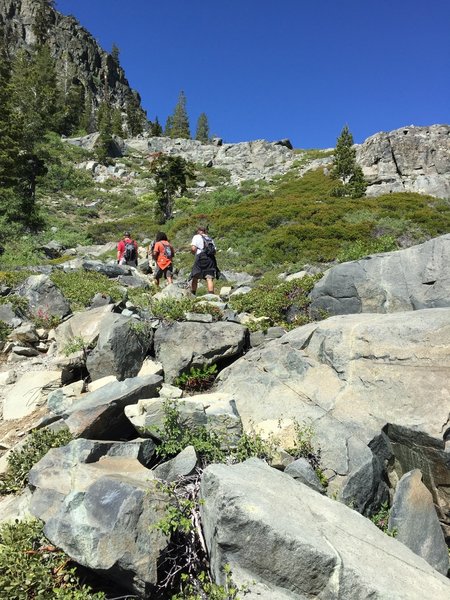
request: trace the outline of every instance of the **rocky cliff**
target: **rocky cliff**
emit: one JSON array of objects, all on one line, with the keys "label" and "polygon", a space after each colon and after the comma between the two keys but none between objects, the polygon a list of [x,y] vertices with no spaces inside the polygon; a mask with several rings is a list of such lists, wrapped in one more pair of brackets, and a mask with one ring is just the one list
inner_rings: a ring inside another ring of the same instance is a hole
[{"label": "rocky cliff", "polygon": [[[90,33],[72,16],[66,16],[49,7],[47,11],[47,42],[56,61],[58,73],[82,84],[92,95],[93,105],[97,106],[107,96],[111,104],[124,110],[131,104],[140,107],[140,98],[138,93],[131,89],[123,70],[113,56],[102,49]],[[9,48],[12,55],[20,48],[29,47],[36,41],[33,27],[40,4],[39,0],[0,0],[0,26]]]},{"label": "rocky cliff", "polygon": [[428,127],[407,126],[390,132],[380,132],[370,137],[361,145],[357,149],[357,159],[369,184],[367,195],[376,196],[387,193],[408,191],[428,194],[439,197],[446,198],[450,196],[450,125],[433,125]]}]

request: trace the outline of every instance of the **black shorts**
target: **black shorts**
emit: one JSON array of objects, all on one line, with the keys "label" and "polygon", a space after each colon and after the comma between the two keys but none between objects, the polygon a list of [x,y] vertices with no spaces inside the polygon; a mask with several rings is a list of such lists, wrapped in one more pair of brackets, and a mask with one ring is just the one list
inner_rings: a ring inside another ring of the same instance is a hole
[{"label": "black shorts", "polygon": [[154,277],[154,278],[158,280],[162,278],[163,277],[167,279],[167,277],[173,277],[173,268],[172,264],[170,264],[164,269],[162,269],[158,266],[156,266]]}]

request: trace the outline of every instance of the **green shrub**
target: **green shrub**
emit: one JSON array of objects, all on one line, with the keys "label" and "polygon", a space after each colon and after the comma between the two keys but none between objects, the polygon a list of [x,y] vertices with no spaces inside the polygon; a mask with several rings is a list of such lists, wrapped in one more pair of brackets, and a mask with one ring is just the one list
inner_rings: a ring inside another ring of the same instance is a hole
[{"label": "green shrub", "polygon": [[163,298],[159,300],[151,300],[150,304],[151,312],[155,317],[169,321],[181,321],[185,319],[185,312],[192,312],[202,314],[211,314],[216,320],[221,318],[222,312],[219,308],[210,303],[199,303],[197,299],[185,298],[181,299],[167,298]]},{"label": "green shrub", "polygon": [[42,530],[42,523],[37,520],[32,520],[0,525],[0,587],[2,595],[9,600],[28,600],[33,598],[68,600],[104,600],[104,593],[93,593],[89,587],[81,584],[75,568],[71,567],[69,557],[60,550],[54,547],[45,537]]},{"label": "green shrub", "polygon": [[[257,317],[267,317],[272,325],[277,324],[287,327],[298,326],[309,322],[308,309],[310,303],[309,294],[317,280],[322,276],[320,274],[315,276],[306,276],[301,279],[297,279],[290,282],[279,283],[275,286],[273,282],[262,282],[248,293],[232,298],[230,305],[233,309],[239,312],[248,312]],[[288,324],[286,321],[286,312],[291,307],[295,307],[301,312],[293,323]]]},{"label": "green shrub", "polygon": [[7,338],[7,337],[12,330],[12,328],[5,322],[1,320],[0,321],[0,342],[4,342]]},{"label": "green shrub", "polygon": [[192,367],[189,372],[184,373],[174,380],[175,385],[190,393],[201,392],[210,388],[213,384],[217,374],[217,365],[213,364],[214,365],[207,366],[200,368]]},{"label": "green shrub", "polygon": [[40,307],[35,313],[30,316],[36,327],[41,327],[47,329],[51,329],[57,327],[61,322],[61,318],[56,315],[49,314],[48,311]]},{"label": "green shrub", "polygon": [[52,280],[70,303],[72,310],[81,310],[89,305],[96,293],[100,293],[111,296],[114,301],[119,301],[122,297],[122,292],[118,284],[102,274],[94,272],[81,270],[67,273],[61,271],[54,271],[51,275]]},{"label": "green shrub", "polygon": [[0,494],[6,494],[18,492],[24,488],[28,481],[28,474],[32,467],[52,448],[56,448],[67,444],[71,441],[72,437],[71,433],[67,430],[55,431],[48,429],[42,429],[38,430],[34,430],[25,441],[23,446],[16,450],[12,450],[7,459],[8,464],[8,468],[0,482]]},{"label": "green shrub", "polygon": [[390,511],[388,503],[384,501],[381,505],[377,513],[373,514],[370,519],[379,529],[391,537],[396,537],[397,533],[397,529],[389,529],[389,517]]},{"label": "green shrub", "polygon": [[344,244],[341,250],[336,257],[339,262],[345,262],[359,259],[365,256],[373,254],[393,251],[398,249],[398,245],[394,237],[386,235],[376,239],[366,240],[358,240],[354,242]]}]

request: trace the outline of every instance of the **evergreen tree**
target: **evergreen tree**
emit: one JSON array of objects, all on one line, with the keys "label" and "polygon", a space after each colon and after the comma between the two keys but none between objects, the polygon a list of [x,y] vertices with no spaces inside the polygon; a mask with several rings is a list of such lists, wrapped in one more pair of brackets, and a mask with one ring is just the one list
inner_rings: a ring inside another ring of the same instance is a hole
[{"label": "evergreen tree", "polygon": [[95,150],[98,160],[103,163],[108,162],[110,155],[110,150],[112,142],[112,111],[108,102],[104,101],[100,104],[97,112],[98,130],[100,134],[95,146]]},{"label": "evergreen tree", "polygon": [[52,22],[52,15],[55,8],[55,0],[39,0],[32,29],[36,39],[36,45],[40,46],[45,44],[48,38],[48,30]]},{"label": "evergreen tree", "polygon": [[159,137],[163,135],[163,130],[161,124],[160,124],[157,116],[156,115],[155,120],[155,121],[150,123],[150,132],[151,136],[155,137]]},{"label": "evergreen tree", "polygon": [[21,120],[24,132],[24,137],[29,150],[33,150],[35,144],[41,140],[47,130],[58,130],[58,120],[57,115],[59,94],[57,85],[55,64],[50,54],[48,47],[44,45],[38,48],[34,55],[30,56],[23,50],[18,51],[12,66],[11,83],[11,101],[16,117]]},{"label": "evergreen tree", "polygon": [[120,51],[118,47],[115,43],[113,43],[111,53],[111,55],[113,59],[117,66],[121,65],[119,61]]},{"label": "evergreen tree", "polygon": [[128,101],[126,111],[127,120],[127,124],[128,130],[131,136],[135,136],[140,134],[143,132],[146,119],[144,114],[140,106],[138,98],[134,97]]},{"label": "evergreen tree", "polygon": [[170,137],[175,138],[180,138],[189,139],[191,138],[188,115],[186,109],[186,99],[185,95],[183,91],[181,91],[174,112],[172,116],[172,124]]},{"label": "evergreen tree", "polygon": [[0,239],[4,240],[11,232],[11,226],[21,224],[28,227],[35,227],[39,222],[39,218],[35,203],[35,192],[36,178],[43,173],[45,169],[42,161],[32,151],[33,149],[24,130],[24,120],[21,114],[15,110],[12,91],[11,76],[11,68],[6,47],[2,43],[3,37],[0,41]]},{"label": "evergreen tree", "polygon": [[96,129],[96,122],[93,105],[93,97],[91,92],[87,91],[85,94],[84,109],[81,115],[79,125],[81,129],[87,133],[93,133]]},{"label": "evergreen tree", "polygon": [[169,115],[166,120],[165,126],[164,129],[164,136],[168,137],[172,137],[173,121],[173,116]]},{"label": "evergreen tree", "polygon": [[184,193],[187,188],[187,181],[194,178],[194,173],[190,164],[182,158],[178,156],[170,156],[161,154],[152,161],[150,168],[155,180],[155,190],[157,198],[157,204],[158,208],[156,217],[160,223],[164,223],[173,217],[174,200],[176,196]]},{"label": "evergreen tree", "polygon": [[338,196],[350,196],[356,198],[364,195],[367,185],[361,168],[356,162],[356,150],[354,147],[353,137],[347,125],[345,125],[337,141],[332,172],[332,176],[341,181],[341,185],[337,186],[333,191],[333,195]]},{"label": "evergreen tree", "polygon": [[209,126],[207,116],[205,113],[201,113],[198,119],[195,139],[203,143],[207,143],[210,141]]},{"label": "evergreen tree", "polygon": [[112,110],[111,119],[111,133],[119,136],[123,136],[122,115],[120,108],[115,108]]}]

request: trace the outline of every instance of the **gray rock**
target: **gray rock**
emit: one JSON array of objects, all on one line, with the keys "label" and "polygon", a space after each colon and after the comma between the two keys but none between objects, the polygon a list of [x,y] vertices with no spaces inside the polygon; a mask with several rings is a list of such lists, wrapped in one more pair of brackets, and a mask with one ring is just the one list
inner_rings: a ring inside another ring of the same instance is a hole
[{"label": "gray rock", "polygon": [[219,374],[215,387],[218,391],[232,394],[245,431],[255,428],[275,432],[284,448],[292,447],[295,437],[293,422],[309,424],[314,430],[314,445],[321,448],[321,464],[329,481],[328,493],[355,507],[358,511],[369,514],[388,498],[387,480],[391,479],[393,487],[397,477],[414,468],[421,468],[426,485],[431,489],[441,520],[449,525],[450,504],[446,490],[450,483],[448,455],[442,433],[447,430],[450,410],[450,397],[447,391],[448,367],[448,324],[450,320],[450,309],[441,308],[385,315],[371,314],[339,316],[292,330],[281,338],[249,352]]},{"label": "gray rock", "polygon": [[108,304],[90,310],[74,313],[71,318],[65,321],[56,328],[55,333],[55,338],[60,352],[64,351],[65,347],[74,340],[83,341],[86,348],[92,347],[96,343],[104,319],[113,311],[113,304]]},{"label": "gray rock", "polygon": [[35,325],[32,323],[25,323],[15,329],[8,337],[12,340],[16,342],[20,342],[26,344],[31,344],[35,343],[39,341],[39,337],[37,333]]},{"label": "gray rock", "polygon": [[153,330],[144,324],[136,324],[133,319],[122,314],[110,313],[103,318],[96,347],[87,357],[86,366],[93,381],[109,375],[114,375],[120,380],[130,377],[135,377],[139,372],[152,341],[153,335]]},{"label": "gray rock", "polygon": [[396,530],[396,538],[407,546],[414,552],[426,560],[431,566],[446,576],[449,569],[449,559],[448,550],[440,524],[434,506],[432,494],[422,482],[422,474],[418,468],[403,475],[397,486],[392,507],[389,518],[389,530]]},{"label": "gray rock", "polygon": [[[243,352],[246,346],[246,328],[234,323],[220,322],[208,324],[191,322],[181,322],[163,326],[155,331],[154,345],[156,358],[163,364],[166,382],[171,382],[183,372],[189,371],[190,367],[200,367],[210,365],[226,358],[237,357]],[[184,341],[180,345],[180,340]]]},{"label": "gray rock", "polygon": [[116,278],[120,276],[130,275],[131,271],[130,267],[124,265],[120,265],[116,263],[110,264],[106,264],[99,260],[82,260],[82,268],[87,271],[97,272],[110,278]]},{"label": "gray rock", "polygon": [[70,305],[63,295],[47,275],[43,274],[29,277],[18,289],[17,293],[27,299],[29,310],[34,314],[39,315],[40,312],[45,315],[63,317],[67,316],[70,312]]},{"label": "gray rock", "polygon": [[39,354],[38,350],[29,346],[20,346],[14,345],[12,349],[12,352],[18,355],[29,357],[38,356]]},{"label": "gray rock", "polygon": [[152,472],[144,467],[135,459],[125,455],[117,456],[103,455],[97,460],[95,454],[105,450],[84,440],[78,440],[65,447],[50,450],[44,458],[35,465],[30,473],[30,483],[34,491],[31,503],[31,513],[45,522],[44,532],[48,539],[67,553],[72,559],[118,583],[133,593],[143,596],[154,593],[157,575],[157,563],[166,545],[165,537],[154,526],[164,515],[164,495],[155,487]]},{"label": "gray rock", "polygon": [[120,439],[131,436],[133,430],[124,414],[124,408],[130,404],[135,404],[142,398],[148,398],[157,396],[158,390],[162,383],[162,377],[158,375],[148,375],[150,376],[130,378],[122,382],[111,382],[94,391],[87,394],[63,413],[67,427],[77,437],[88,437],[92,439],[110,439],[116,436]]},{"label": "gray rock", "polygon": [[182,477],[190,476],[195,470],[197,463],[197,456],[193,446],[187,446],[184,450],[179,453],[176,457],[166,462],[165,462],[153,469],[153,472],[156,478],[169,482],[173,482]]},{"label": "gray rock", "polygon": [[378,133],[370,137],[362,144],[356,147],[358,165],[362,167],[364,175],[369,184],[366,194],[370,196],[375,196],[392,192],[415,192],[445,198],[450,197],[450,125],[433,125],[429,127],[417,127],[413,126],[405,127],[389,132]]},{"label": "gray rock", "polygon": [[96,293],[91,302],[90,309],[93,309],[108,305],[112,303],[112,301],[111,296],[100,293]]},{"label": "gray rock", "polygon": [[233,297],[249,293],[252,289],[251,287],[247,286],[241,286],[231,293],[230,297],[233,298]]},{"label": "gray rock", "polygon": [[186,322],[187,321],[193,322],[212,323],[213,321],[213,316],[210,314],[205,314],[192,312],[188,312],[184,314]]},{"label": "gray rock", "polygon": [[52,259],[58,258],[62,256],[64,252],[65,248],[62,244],[54,240],[53,240],[39,248],[43,251],[47,258]]},{"label": "gray rock", "polygon": [[136,275],[122,275],[118,277],[118,282],[126,287],[137,288],[149,288],[149,282],[147,278],[139,277],[141,276],[134,274]]},{"label": "gray rock", "polygon": [[0,320],[6,323],[12,327],[17,317],[14,309],[12,304],[8,303],[0,304]]},{"label": "gray rock", "polygon": [[292,477],[296,480],[306,485],[317,492],[323,494],[325,493],[325,489],[321,483],[316,473],[309,462],[304,458],[299,458],[287,466],[284,472]]},{"label": "gray rock", "polygon": [[360,600],[364,598],[376,598],[380,600],[422,600],[426,598],[445,600],[450,592],[450,582],[414,553],[394,539],[385,535],[369,521],[354,511],[317,493],[283,473],[269,467],[262,462],[254,459],[236,465],[210,465],[204,472],[201,484],[201,508],[205,539],[211,559],[211,568],[215,581],[224,583],[224,565],[230,565],[234,584],[248,586],[250,597],[265,600],[303,600],[307,598],[341,598],[347,600]]},{"label": "gray rock", "polygon": [[375,255],[357,261],[340,264],[327,271],[325,275],[315,286],[311,294],[311,312],[314,314],[323,309],[330,315],[373,312],[384,313],[450,306],[450,233],[405,250]]}]

